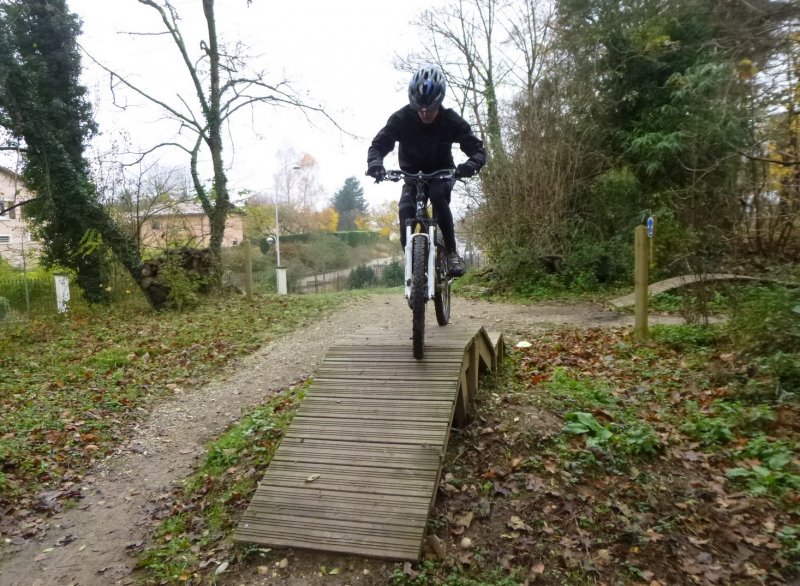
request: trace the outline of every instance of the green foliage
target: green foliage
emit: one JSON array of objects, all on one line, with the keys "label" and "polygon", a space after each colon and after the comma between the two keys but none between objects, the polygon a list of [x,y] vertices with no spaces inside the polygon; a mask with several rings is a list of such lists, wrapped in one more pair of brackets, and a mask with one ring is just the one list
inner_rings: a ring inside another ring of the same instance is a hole
[{"label": "green foliage", "polygon": [[631,281],[632,276],[633,258],[633,248],[628,237],[622,238],[613,237],[608,240],[581,238],[575,240],[571,249],[564,259],[562,281],[566,287],[579,292],[596,291],[602,286]]},{"label": "green foliage", "polygon": [[635,456],[653,454],[659,452],[663,447],[661,442],[653,428],[645,424],[633,424],[623,430],[618,442],[622,450],[627,453]]},{"label": "green foliage", "polygon": [[364,191],[359,180],[355,177],[348,177],[340,190],[336,192],[331,200],[330,204],[339,213],[339,223],[337,227],[338,230],[352,230],[356,229],[356,218],[360,215],[366,214],[368,206],[364,196]]},{"label": "green foliage", "polygon": [[[96,191],[89,179],[89,165],[84,155],[84,146],[96,129],[85,89],[80,83],[81,63],[77,42],[81,27],[77,16],[69,11],[65,0],[14,1],[0,4],[0,80],[0,125],[26,146],[23,177],[26,186],[39,197],[25,206],[25,214],[32,223],[34,235],[43,242],[45,265],[70,268],[76,273],[76,281],[90,302],[107,301],[108,271],[106,246],[112,247],[129,270],[139,266],[138,254],[131,240],[123,235],[100,205]],[[86,247],[89,234],[102,235],[102,246]]]},{"label": "green foliage", "polygon": [[345,242],[349,247],[365,246],[375,242],[376,240],[380,238],[379,234],[375,232],[354,230],[356,231],[341,231],[334,233],[335,237]]},{"label": "green foliage", "polygon": [[566,419],[568,422],[564,428],[566,432],[584,436],[586,441],[586,445],[590,447],[598,446],[605,443],[611,439],[613,435],[609,428],[598,423],[592,414],[583,412],[567,413]]},{"label": "green foliage", "polygon": [[349,277],[349,287],[352,289],[359,289],[374,286],[376,279],[374,270],[370,267],[365,265],[361,265],[351,270]]},{"label": "green foliage", "polygon": [[11,305],[9,301],[6,297],[0,296],[0,321],[5,320],[9,315],[11,311]]},{"label": "green foliage", "polygon": [[548,392],[561,399],[566,408],[572,405],[576,406],[580,409],[585,409],[613,405],[615,402],[606,384],[600,380],[588,378],[576,378],[572,376],[563,368],[555,368],[548,382],[543,383]]},{"label": "green foliage", "polygon": [[199,293],[207,281],[195,273],[187,271],[182,264],[178,251],[168,251],[163,257],[159,270],[159,280],[169,287],[168,303],[170,307],[179,311],[195,307],[200,301]]},{"label": "green foliage", "polygon": [[404,284],[405,276],[405,266],[400,262],[396,260],[384,266],[381,280],[381,284],[385,287],[392,287],[401,286]]},{"label": "green foliage", "polygon": [[727,331],[737,349],[742,352],[756,356],[763,356],[784,350],[800,347],[800,290],[785,288],[768,288],[764,287],[752,291],[734,310],[733,315],[727,325]]},{"label": "green foliage", "polygon": [[733,441],[737,433],[746,435],[757,433],[772,423],[775,419],[775,414],[769,406],[765,405],[748,406],[736,401],[715,400],[708,408],[701,411],[696,401],[689,401],[686,407],[686,420],[680,428],[683,432],[707,446],[727,444]]},{"label": "green foliage", "polygon": [[759,371],[773,378],[781,390],[788,393],[800,393],[800,290],[779,287],[752,289],[744,300],[734,307],[733,315],[726,327],[726,332],[730,337],[734,348],[743,355],[750,358]]},{"label": "green foliage", "polygon": [[704,348],[713,347],[720,337],[719,329],[713,326],[706,326],[690,324],[682,324],[672,325],[656,324],[650,328],[649,333],[652,340],[678,351],[692,351]]}]

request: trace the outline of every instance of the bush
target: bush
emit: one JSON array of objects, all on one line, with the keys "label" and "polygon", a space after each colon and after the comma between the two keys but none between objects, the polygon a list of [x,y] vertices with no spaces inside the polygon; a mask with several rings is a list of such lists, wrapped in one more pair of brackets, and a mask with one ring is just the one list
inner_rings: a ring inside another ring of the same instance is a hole
[{"label": "bush", "polygon": [[358,289],[367,288],[375,285],[376,280],[374,270],[370,267],[365,265],[361,265],[352,270],[349,276],[349,287],[352,289]]},{"label": "bush", "polygon": [[577,241],[564,260],[564,277],[565,285],[577,291],[592,291],[603,285],[631,281],[633,264],[633,246],[632,242],[615,239],[607,241]]},{"label": "bush", "polygon": [[751,359],[753,363],[761,372],[774,378],[780,391],[791,393],[800,393],[800,291],[786,288],[761,288],[753,291],[742,303],[735,305],[733,315],[726,328],[736,351],[741,355]]},{"label": "bush", "polygon": [[783,350],[800,348],[800,291],[786,288],[759,288],[750,292],[745,300],[733,308],[733,314],[727,328],[733,342],[740,352],[753,356],[766,356]]},{"label": "bush", "polygon": [[679,325],[670,325],[656,324],[651,328],[650,333],[653,340],[660,342],[669,347],[677,351],[684,351],[713,346],[718,341],[718,332],[714,327],[691,324]]},{"label": "bush", "polygon": [[405,269],[402,263],[396,260],[384,266],[382,277],[382,284],[386,287],[392,287],[401,286],[404,284],[405,276]]},{"label": "bush", "polygon": [[342,231],[334,233],[334,236],[346,244],[351,247],[362,246],[373,243],[381,237],[377,232],[363,231]]}]

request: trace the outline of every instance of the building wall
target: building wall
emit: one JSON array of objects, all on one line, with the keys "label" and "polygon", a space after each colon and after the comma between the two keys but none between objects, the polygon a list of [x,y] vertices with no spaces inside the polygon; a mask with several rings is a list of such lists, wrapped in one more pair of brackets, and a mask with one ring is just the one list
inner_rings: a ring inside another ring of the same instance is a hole
[{"label": "building wall", "polygon": [[[37,264],[40,245],[36,242],[32,241],[26,225],[22,218],[23,207],[18,207],[0,216],[0,257],[7,261],[15,267],[21,268],[23,264],[23,253],[29,267]],[[31,194],[22,184],[20,180],[16,186],[17,194],[15,190],[14,173],[0,166],[0,199],[7,207],[32,198]]]},{"label": "building wall", "polygon": [[[141,241],[143,246],[147,248],[163,248],[170,245],[185,244],[200,248],[208,247],[210,243],[210,220],[204,213],[183,215],[167,214],[153,216],[143,223],[141,227]],[[236,246],[243,241],[243,217],[238,215],[228,215],[222,247]]]}]

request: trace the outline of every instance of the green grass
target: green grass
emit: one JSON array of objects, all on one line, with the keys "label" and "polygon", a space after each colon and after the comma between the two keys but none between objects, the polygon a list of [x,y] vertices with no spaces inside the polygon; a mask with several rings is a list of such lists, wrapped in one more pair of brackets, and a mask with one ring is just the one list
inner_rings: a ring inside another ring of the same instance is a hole
[{"label": "green grass", "polygon": [[251,352],[274,338],[314,320],[354,296],[337,294],[308,296],[259,296],[251,303],[240,297],[214,298],[187,312],[152,312],[99,308],[75,312],[64,318],[41,319],[4,325],[0,348],[0,505],[24,501],[43,489],[56,487],[66,476],[75,479],[97,459],[111,453],[124,435],[126,425],[141,417],[153,402],[185,389],[203,385],[230,360]]}]

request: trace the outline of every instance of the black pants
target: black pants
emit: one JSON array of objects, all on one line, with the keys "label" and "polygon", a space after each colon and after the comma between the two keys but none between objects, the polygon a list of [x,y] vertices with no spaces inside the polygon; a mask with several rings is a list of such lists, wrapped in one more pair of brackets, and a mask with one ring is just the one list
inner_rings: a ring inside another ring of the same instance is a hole
[{"label": "black pants", "polygon": [[[428,196],[433,208],[433,215],[436,220],[442,235],[445,246],[448,252],[456,252],[456,247],[453,218],[450,208],[451,193],[453,184],[447,181],[433,181],[427,185]],[[405,249],[406,241],[406,221],[415,217],[416,212],[414,198],[416,187],[409,182],[403,185],[399,205],[399,219],[401,244]]]}]

